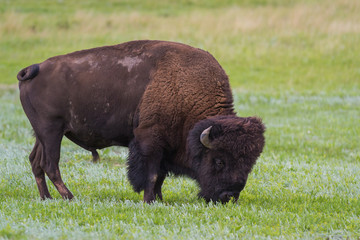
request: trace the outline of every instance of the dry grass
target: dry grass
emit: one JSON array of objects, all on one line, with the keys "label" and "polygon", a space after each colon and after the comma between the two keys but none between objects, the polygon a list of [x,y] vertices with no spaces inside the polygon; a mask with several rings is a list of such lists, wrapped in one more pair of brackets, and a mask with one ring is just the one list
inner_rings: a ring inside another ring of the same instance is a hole
[{"label": "dry grass", "polygon": [[18,84],[0,84],[0,90],[14,90],[18,88]]},{"label": "dry grass", "polygon": [[[0,59],[4,64],[0,64],[0,80],[11,83],[18,70],[37,61],[42,61],[48,57],[81,49],[114,44],[136,39],[158,39],[183,42],[209,51],[216,57],[230,75],[234,86],[241,85],[234,83],[242,81],[242,85],[254,90],[253,82],[262,82],[264,77],[270,79],[276,88],[294,89],[299,87],[317,89],[325,85],[332,89],[337,89],[336,84],[341,77],[342,88],[346,87],[346,82],[354,81],[358,73],[353,55],[358,48],[360,37],[360,0],[324,0],[320,1],[300,1],[296,4],[288,5],[235,6],[215,9],[199,8],[171,15],[165,15],[158,12],[128,10],[106,12],[80,9],[67,13],[32,12],[9,10],[0,15],[0,34],[4,51]],[[340,68],[335,72],[340,72],[345,65],[352,69],[346,76],[337,76],[329,74],[328,68],[334,66]],[[333,56],[337,62],[322,63]],[[307,85],[302,83],[302,77],[307,77]],[[317,64],[307,66],[309,60]],[[319,85],[311,85],[315,80]]]},{"label": "dry grass", "polygon": [[330,3],[312,4],[301,4],[291,7],[279,7],[269,6],[254,8],[247,8],[235,7],[216,10],[202,10],[192,11],[178,16],[166,17],[153,14],[145,14],[138,12],[122,13],[113,13],[107,14],[88,11],[78,11],[64,19],[60,19],[56,16],[42,15],[36,15],[27,13],[5,12],[1,18],[0,30],[1,34],[20,35],[26,37],[34,36],[43,37],[58,35],[63,35],[65,31],[83,35],[92,34],[117,34],[121,32],[131,32],[135,29],[141,29],[143,37],[153,37],[152,33],[155,28],[158,35],[165,35],[174,38],[195,30],[199,37],[206,35],[214,36],[233,35],[256,32],[269,31],[276,33],[287,33],[296,32],[333,34],[360,33],[360,14],[347,14],[349,13],[360,12],[360,1],[338,0]]}]

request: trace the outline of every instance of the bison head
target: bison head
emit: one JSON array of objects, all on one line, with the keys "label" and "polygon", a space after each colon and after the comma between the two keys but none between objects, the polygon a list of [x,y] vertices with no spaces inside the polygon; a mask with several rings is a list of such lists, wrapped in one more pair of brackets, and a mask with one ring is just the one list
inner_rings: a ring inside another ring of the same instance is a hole
[{"label": "bison head", "polygon": [[246,183],[248,175],[263,149],[265,142],[264,135],[265,127],[259,118],[254,117],[242,118],[234,116],[216,116],[198,122],[190,132],[188,139],[188,153],[191,160],[196,179],[201,189],[199,196],[203,197],[206,201],[210,201],[226,203],[232,199],[237,200]]}]

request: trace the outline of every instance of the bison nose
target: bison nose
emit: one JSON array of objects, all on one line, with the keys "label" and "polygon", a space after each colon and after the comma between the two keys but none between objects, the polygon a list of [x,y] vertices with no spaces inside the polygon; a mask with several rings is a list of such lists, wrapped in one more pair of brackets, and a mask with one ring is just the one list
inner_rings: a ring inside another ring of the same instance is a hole
[{"label": "bison nose", "polygon": [[226,203],[230,201],[233,197],[234,201],[236,201],[237,201],[237,200],[239,196],[239,192],[238,192],[225,191],[220,194],[219,198],[222,203]]}]

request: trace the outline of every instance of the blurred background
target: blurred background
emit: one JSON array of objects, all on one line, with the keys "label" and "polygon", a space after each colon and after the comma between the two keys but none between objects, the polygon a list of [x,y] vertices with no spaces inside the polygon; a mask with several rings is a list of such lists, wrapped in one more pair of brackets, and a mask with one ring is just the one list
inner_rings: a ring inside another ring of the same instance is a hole
[{"label": "blurred background", "polygon": [[147,0],[109,0],[105,1],[89,0],[72,1],[68,0],[0,0],[0,85],[4,88],[17,83],[16,75],[19,70],[31,64],[43,61],[52,56],[83,49],[106,45],[112,45],[132,40],[143,39],[155,39],[182,42],[208,51],[215,56],[228,74],[234,91],[241,92],[252,92],[277,94],[281,92],[355,94],[359,91],[360,73],[360,1],[356,0],[181,0],[174,1],[166,0],[151,1]]}]

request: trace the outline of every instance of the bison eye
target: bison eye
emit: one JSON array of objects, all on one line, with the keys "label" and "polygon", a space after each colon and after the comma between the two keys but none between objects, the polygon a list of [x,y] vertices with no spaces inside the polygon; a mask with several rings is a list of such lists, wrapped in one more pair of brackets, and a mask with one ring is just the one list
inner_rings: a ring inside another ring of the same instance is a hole
[{"label": "bison eye", "polygon": [[217,170],[221,170],[224,166],[224,162],[220,159],[216,158],[215,161],[215,163]]}]

